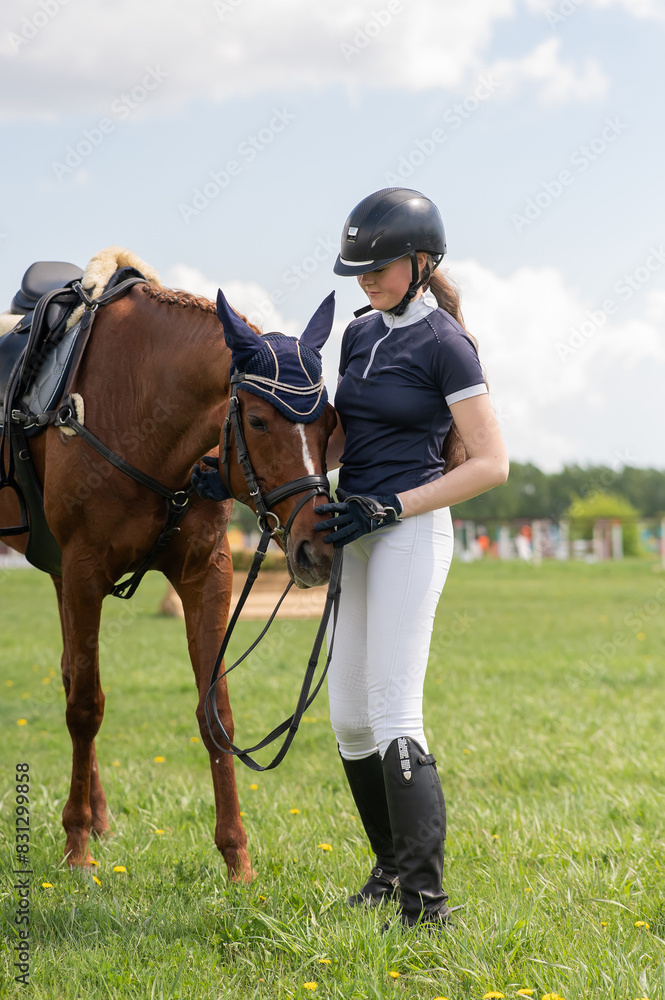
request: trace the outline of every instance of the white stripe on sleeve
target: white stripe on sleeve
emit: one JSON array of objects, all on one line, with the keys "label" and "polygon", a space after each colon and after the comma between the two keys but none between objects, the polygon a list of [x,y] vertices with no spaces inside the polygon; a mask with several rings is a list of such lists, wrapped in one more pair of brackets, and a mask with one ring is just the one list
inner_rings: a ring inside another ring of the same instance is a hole
[{"label": "white stripe on sleeve", "polygon": [[471,386],[448,395],[445,398],[446,403],[450,406],[450,405],[465,399],[473,397],[487,392],[487,387],[485,383],[482,383]]}]

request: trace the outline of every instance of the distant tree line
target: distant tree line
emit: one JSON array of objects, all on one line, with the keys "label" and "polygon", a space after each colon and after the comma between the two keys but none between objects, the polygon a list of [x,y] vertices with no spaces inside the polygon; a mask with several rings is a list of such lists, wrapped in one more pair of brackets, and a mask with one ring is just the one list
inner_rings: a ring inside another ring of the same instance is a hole
[{"label": "distant tree line", "polygon": [[[665,516],[665,470],[635,468],[627,466],[618,471],[606,466],[565,466],[560,472],[547,474],[530,463],[511,462],[509,478],[505,484],[475,498],[456,505],[452,508],[453,517],[491,523],[498,521],[520,519],[549,519],[556,521],[564,517],[575,516],[581,500],[590,512],[594,506],[593,502],[608,494],[623,498],[631,504],[641,519]],[[236,502],[231,520],[232,525],[246,531],[256,530],[256,517],[249,508]],[[609,508],[608,513],[630,519],[630,515],[617,504],[615,509]],[[607,516],[603,506],[598,504],[597,516]]]},{"label": "distant tree line", "polygon": [[570,465],[555,473],[545,473],[530,463],[511,462],[509,478],[506,483],[473,499],[454,505],[452,511],[453,517],[478,521],[525,519],[550,519],[556,521],[565,515],[577,500],[590,500],[602,494],[613,494],[628,501],[642,518],[665,517],[665,470],[645,469],[626,466],[618,471],[606,466],[588,466]]}]

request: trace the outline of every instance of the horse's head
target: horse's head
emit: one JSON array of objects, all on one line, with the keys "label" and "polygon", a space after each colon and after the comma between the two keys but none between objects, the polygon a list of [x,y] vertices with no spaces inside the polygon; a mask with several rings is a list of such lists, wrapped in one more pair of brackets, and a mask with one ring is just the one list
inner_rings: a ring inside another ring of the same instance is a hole
[{"label": "horse's head", "polygon": [[297,586],[305,588],[325,583],[330,574],[332,550],[313,529],[320,516],[314,513],[315,505],[326,502],[327,487],[325,458],[328,439],[337,422],[324,386],[320,350],[330,334],[334,312],[334,292],[323,301],[299,339],[272,332],[261,337],[231,309],[220,289],[216,306],[232,356],[230,406],[220,446],[220,473],[233,495],[260,515],[260,521],[275,528],[275,538],[285,551],[289,571]]}]

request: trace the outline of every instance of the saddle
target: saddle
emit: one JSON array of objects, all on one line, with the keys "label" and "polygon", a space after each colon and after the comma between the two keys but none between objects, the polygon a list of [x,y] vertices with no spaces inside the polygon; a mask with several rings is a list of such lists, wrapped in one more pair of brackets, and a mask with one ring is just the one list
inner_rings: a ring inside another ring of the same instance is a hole
[{"label": "saddle", "polygon": [[[75,265],[64,262],[38,262],[28,267],[8,312],[17,316],[17,325],[0,339],[0,398],[3,402],[0,418],[0,490],[9,486],[16,494],[20,511],[20,524],[8,528],[0,527],[0,535],[15,535],[29,533],[25,556],[36,567],[54,575],[61,575],[61,552],[44,516],[43,491],[32,462],[26,440],[43,430],[54,421],[58,406],[76,371],[86,344],[97,306],[125,292],[134,284],[145,279],[134,267],[121,267],[112,276],[100,297],[93,302],[80,284],[84,271]],[[72,325],[68,324],[72,311],[83,302],[87,308],[80,320]],[[8,443],[8,462],[5,468],[3,448],[6,439]]]}]

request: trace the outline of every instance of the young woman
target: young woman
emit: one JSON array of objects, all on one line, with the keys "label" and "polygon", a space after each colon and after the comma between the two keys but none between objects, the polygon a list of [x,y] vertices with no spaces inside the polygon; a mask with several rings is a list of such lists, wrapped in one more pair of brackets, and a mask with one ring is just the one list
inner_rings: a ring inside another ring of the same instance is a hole
[{"label": "young woman", "polygon": [[348,903],[374,906],[398,894],[404,924],[447,922],[451,913],[442,884],[446,824],[445,803],[436,767],[423,730],[422,695],[435,611],[452,558],[453,532],[449,507],[506,481],[508,470],[506,449],[490,402],[475,343],[464,329],[456,291],[436,269],[446,251],[443,223],[435,204],[415,190],[391,188],[369,195],[353,210],[344,227],[341,251],[334,268],[336,274],[356,276],[370,303],[344,333],[335,406],[340,417],[329,446],[329,468],[341,467],[337,502],[317,507],[317,512],[331,516],[317,525],[331,545],[346,545],[337,635],[328,677],[331,717],[348,783],[377,861],[367,882]]}]

